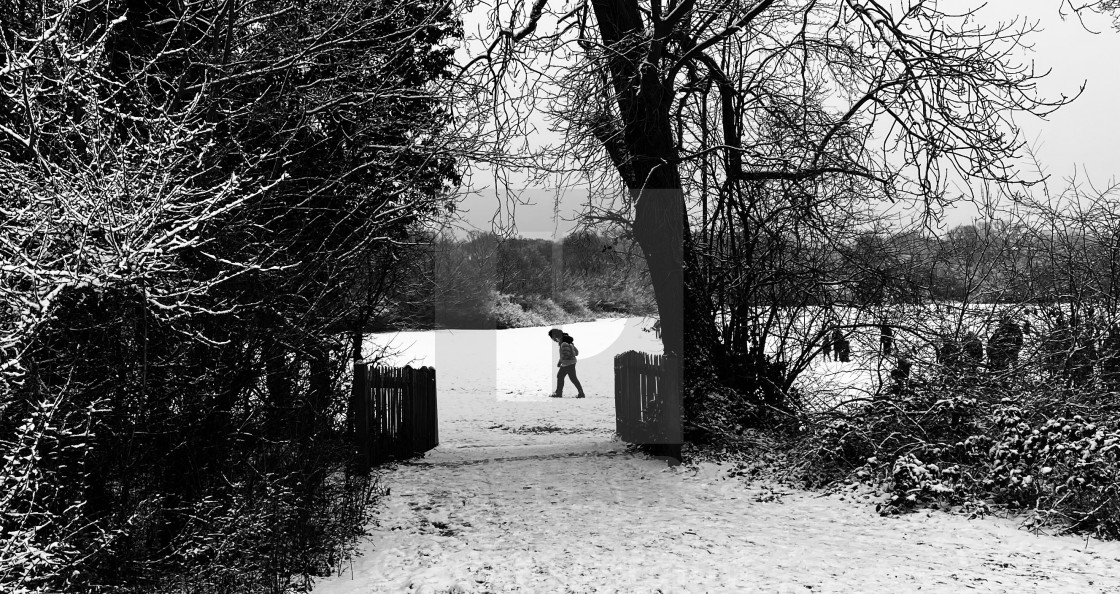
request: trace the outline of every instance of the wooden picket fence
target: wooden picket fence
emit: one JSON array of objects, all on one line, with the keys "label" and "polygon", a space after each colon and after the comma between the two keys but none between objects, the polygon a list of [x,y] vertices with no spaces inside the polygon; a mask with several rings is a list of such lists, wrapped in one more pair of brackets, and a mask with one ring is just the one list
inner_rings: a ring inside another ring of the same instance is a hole
[{"label": "wooden picket fence", "polygon": [[366,473],[374,465],[390,460],[411,458],[435,448],[439,443],[435,369],[428,367],[414,369],[409,366],[401,368],[384,367],[355,363],[351,407],[352,432],[359,468]]},{"label": "wooden picket fence", "polygon": [[629,443],[644,444],[683,444],[681,405],[681,368],[679,359],[633,351],[629,351],[618,355],[614,358],[616,413],[616,429],[621,439]]}]

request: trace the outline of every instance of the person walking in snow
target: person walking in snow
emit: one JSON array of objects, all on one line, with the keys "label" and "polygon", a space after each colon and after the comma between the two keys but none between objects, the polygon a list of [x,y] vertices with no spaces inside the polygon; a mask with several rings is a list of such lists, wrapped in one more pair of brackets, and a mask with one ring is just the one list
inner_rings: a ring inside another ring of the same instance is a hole
[{"label": "person walking in snow", "polygon": [[977,334],[970,330],[965,336],[961,344],[962,362],[969,371],[973,371],[983,362],[984,356],[984,348],[983,343]]},{"label": "person walking in snow", "polygon": [[827,325],[826,327],[822,328],[821,333],[822,341],[821,352],[825,361],[831,361],[832,359],[831,355],[833,350],[832,336],[828,331]]},{"label": "person walking in snow", "polygon": [[989,339],[987,345],[989,365],[992,370],[1000,371],[1007,369],[1016,362],[1024,342],[1023,331],[1017,323],[1008,315],[1003,315],[996,329]]},{"label": "person walking in snow", "polygon": [[833,330],[831,342],[836,355],[837,360],[841,362],[850,362],[850,343],[838,327]]},{"label": "person walking in snow", "polygon": [[894,335],[893,328],[885,322],[880,323],[880,330],[881,334],[880,339],[881,352],[884,357],[891,355],[892,351]]},{"label": "person walking in snow", "polygon": [[573,385],[579,390],[575,398],[585,398],[584,392],[576,374],[576,366],[578,351],[574,344],[573,338],[559,329],[554,328],[549,331],[549,338],[560,344],[560,359],[558,363],[557,384],[556,392],[549,396],[562,399],[565,380],[565,376],[569,376]]}]

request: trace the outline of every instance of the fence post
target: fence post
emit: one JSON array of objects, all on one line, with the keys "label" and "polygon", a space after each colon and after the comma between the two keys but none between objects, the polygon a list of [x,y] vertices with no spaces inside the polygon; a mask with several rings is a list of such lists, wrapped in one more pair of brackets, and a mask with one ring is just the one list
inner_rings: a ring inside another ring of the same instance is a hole
[{"label": "fence post", "polygon": [[417,407],[415,405],[417,372],[410,366],[406,366],[402,373],[402,388],[401,392],[402,404],[400,449],[397,455],[401,457],[411,457],[415,451],[414,444],[415,437],[413,429],[415,424],[415,415]]},{"label": "fence post", "polygon": [[664,392],[668,397],[663,405],[667,426],[667,436],[670,442],[676,444],[683,444],[683,428],[682,413],[683,397],[682,358],[670,354],[662,358],[664,368],[663,385]]},{"label": "fence post", "polygon": [[630,442],[633,438],[634,426],[636,421],[638,412],[635,408],[633,377],[634,351],[629,351],[623,355],[622,366],[623,399],[624,427],[625,432],[623,439]]},{"label": "fence post", "polygon": [[644,359],[642,352],[632,351],[629,358],[628,375],[628,392],[630,415],[630,433],[632,442],[640,439],[642,426],[643,406],[641,366]]},{"label": "fence post", "polygon": [[413,415],[409,422],[412,439],[412,445],[410,455],[415,455],[420,452],[425,442],[425,422],[427,411],[424,389],[424,366],[414,370],[411,385],[412,392],[411,397],[413,409]]},{"label": "fence post", "polygon": [[642,413],[642,403],[640,365],[643,359],[640,352],[634,351],[629,358],[628,381],[629,407],[631,411],[630,419],[631,425],[630,431],[632,440],[637,438],[640,434]]},{"label": "fence post", "polygon": [[403,372],[403,368],[392,368],[391,390],[389,392],[389,401],[390,409],[387,415],[387,421],[389,430],[388,437],[389,441],[386,445],[386,459],[396,456],[400,440],[401,426],[401,387]]},{"label": "fence post", "polygon": [[618,414],[618,419],[617,423],[620,437],[625,441],[628,434],[627,429],[628,417],[626,393],[626,352],[616,357],[616,385],[617,397],[616,410]]},{"label": "fence post", "polygon": [[434,388],[434,369],[428,368],[424,378],[425,384],[425,395],[428,406],[428,415],[427,419],[428,425],[428,439],[424,445],[426,450],[438,446],[436,416],[436,411],[437,405]]},{"label": "fence post", "polygon": [[372,407],[375,412],[376,423],[375,427],[376,435],[374,441],[376,445],[376,459],[378,463],[384,460],[387,431],[388,412],[387,401],[389,391],[388,386],[387,369],[380,367],[372,367],[371,371],[372,393]]},{"label": "fence post", "polygon": [[389,402],[391,391],[390,377],[391,369],[379,367],[375,370],[378,383],[374,391],[377,429],[378,461],[384,461],[386,454],[385,444],[388,436]]},{"label": "fence post", "polygon": [[369,385],[367,373],[368,365],[359,363],[355,363],[353,367],[352,394],[351,402],[354,418],[354,426],[355,432],[354,439],[357,450],[357,456],[358,470],[364,474],[369,474],[371,467],[370,453],[369,400]]},{"label": "fence post", "polygon": [[682,456],[681,450],[683,443],[682,406],[683,395],[682,374],[682,359],[678,356],[667,354],[661,358],[661,381],[659,397],[661,404],[660,408],[662,417],[659,421],[659,432],[662,437],[662,441],[658,448],[658,453],[673,459],[669,464],[679,464]]}]

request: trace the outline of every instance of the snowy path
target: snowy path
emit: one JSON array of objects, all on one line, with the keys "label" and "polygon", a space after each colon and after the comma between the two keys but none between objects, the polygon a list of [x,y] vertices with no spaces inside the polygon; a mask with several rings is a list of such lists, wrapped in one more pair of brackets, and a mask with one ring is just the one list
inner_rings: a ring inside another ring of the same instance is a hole
[{"label": "snowy path", "polygon": [[1120,592],[1120,544],[1032,535],[1001,519],[973,520],[937,513],[883,519],[870,507],[830,496],[776,489],[729,478],[718,464],[689,469],[624,453],[620,443],[610,441],[611,400],[604,398],[583,400],[497,401],[492,397],[458,394],[441,399],[445,444],[417,462],[398,466],[383,477],[391,488],[366,551],[340,576],[322,581],[315,591],[320,594],[418,592],[870,592]]},{"label": "snowy path", "polygon": [[829,592],[1120,592],[1120,544],[1036,535],[1017,529],[1014,522],[996,519],[973,520],[941,513],[924,513],[882,519],[871,506],[827,496],[743,482],[716,464],[669,468],[664,462],[624,453],[622,444],[612,441],[613,398],[589,364],[588,400],[549,399],[532,376],[519,386],[499,378],[502,390],[440,389],[440,446],[422,459],[387,470],[382,479],[392,490],[382,503],[364,553],[336,577],[321,580],[314,591],[319,594],[358,594],[411,592],[476,593]]}]

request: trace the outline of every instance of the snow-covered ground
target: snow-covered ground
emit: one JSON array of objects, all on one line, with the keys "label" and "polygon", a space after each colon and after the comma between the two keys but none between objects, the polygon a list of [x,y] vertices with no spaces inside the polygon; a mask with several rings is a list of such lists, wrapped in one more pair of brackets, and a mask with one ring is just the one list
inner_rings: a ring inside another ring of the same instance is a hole
[{"label": "snow-covered ground", "polygon": [[[786,332],[784,360],[795,361],[804,351],[816,354],[793,385],[808,397],[807,404],[811,412],[834,407],[851,400],[865,400],[890,386],[890,373],[901,355],[915,365],[914,373],[919,373],[923,365],[933,365],[936,359],[934,339],[945,332],[959,340],[968,332],[974,332],[985,345],[1002,315],[1008,315],[1017,323],[1030,322],[1030,331],[1025,334],[1020,360],[1039,357],[1040,340],[1052,327],[1053,322],[1047,312],[1061,308],[1067,320],[1070,316],[1069,304],[1038,306],[1003,304],[940,302],[930,304],[832,308],[825,309],[811,306],[784,310],[778,314],[777,328],[766,340],[766,352],[773,357],[783,347],[782,332]],[[848,363],[821,356],[810,342],[822,328],[840,326],[851,345],[851,358]],[[881,323],[889,323],[894,329],[892,354],[884,356],[880,348],[880,328]],[[769,310],[760,310],[760,319],[766,319]]]},{"label": "snow-covered ground", "polygon": [[[416,331],[370,335],[362,351],[367,360],[383,357],[381,364],[396,366],[434,366],[437,370],[437,391],[442,394],[482,394],[502,400],[538,401],[553,391],[559,347],[547,336],[548,327],[499,330],[460,330]],[[572,336],[579,351],[577,374],[589,397],[610,398],[613,404],[613,360],[616,355],[629,350],[660,354],[663,346],[651,330],[653,319],[640,318],[617,318],[556,326]],[[570,396],[576,393],[569,383],[565,389]]]},{"label": "snow-covered ground", "polygon": [[[588,400],[546,398],[556,359],[543,329],[518,329],[479,334],[456,332],[454,336],[401,335],[414,345],[405,356],[437,365],[441,445],[423,458],[385,470],[382,477],[391,493],[382,501],[363,554],[315,586],[318,594],[526,592],[530,593],[761,592],[1120,592],[1120,544],[1028,533],[1007,519],[972,520],[943,513],[924,513],[896,518],[881,518],[861,492],[826,496],[742,481],[721,464],[668,467],[664,462],[626,453],[622,444],[613,440],[613,355],[628,349],[657,350],[654,336],[641,331],[643,320],[565,326],[581,350],[579,374],[589,394]],[[497,360],[503,369],[484,373]],[[454,350],[454,345],[486,352]]]}]

